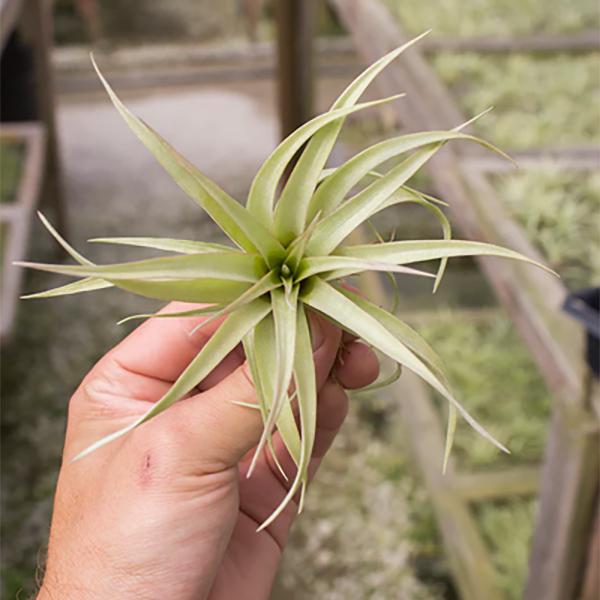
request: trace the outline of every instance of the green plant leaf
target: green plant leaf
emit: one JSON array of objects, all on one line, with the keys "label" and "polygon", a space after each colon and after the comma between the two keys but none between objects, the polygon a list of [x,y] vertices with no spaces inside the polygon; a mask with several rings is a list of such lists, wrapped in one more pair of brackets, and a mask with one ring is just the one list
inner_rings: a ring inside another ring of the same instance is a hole
[{"label": "green plant leaf", "polygon": [[[320,177],[321,171],[326,163],[336,141],[345,119],[341,117],[329,123],[317,131],[304,149],[283,190],[275,212],[275,236],[285,244],[298,236],[304,230],[309,204]],[[430,32],[426,32],[390,52],[371,65],[352,81],[332,105],[330,111],[353,106],[378,74],[404,51]],[[314,218],[314,213],[310,218]]]},{"label": "green plant leaf", "polygon": [[448,420],[444,453],[443,464],[442,470],[445,475],[448,463],[450,457],[455,435],[457,420],[457,410],[451,403],[448,406],[449,411],[448,416]]},{"label": "green plant leaf", "polygon": [[232,252],[221,252],[217,253],[162,257],[109,265],[88,265],[76,266],[21,262],[14,264],[43,271],[82,277],[98,277],[111,280],[126,279],[130,280],[149,279],[168,280],[194,278],[219,278],[233,281],[250,282],[255,283],[261,274],[261,262],[258,257]]},{"label": "green plant leaf", "polygon": [[[431,212],[440,223],[444,239],[448,240],[452,238],[452,230],[450,222],[442,210],[435,204],[419,192],[410,188],[405,187],[400,191],[391,195],[378,210],[381,210],[397,204],[410,202],[419,204]],[[446,257],[441,259],[438,269],[434,285],[433,292],[436,292],[442,280],[447,264],[448,258]]]},{"label": "green plant leaf", "polygon": [[437,259],[447,257],[470,256],[491,256],[514,259],[532,264],[549,272],[555,274],[552,270],[540,263],[512,250],[488,243],[460,240],[426,240],[391,242],[378,244],[347,246],[340,248],[336,251],[337,255],[394,264],[406,264]]},{"label": "green plant leaf", "polygon": [[399,341],[415,353],[423,360],[434,370],[436,375],[448,389],[448,382],[443,362],[437,353],[421,335],[406,323],[397,317],[373,303],[350,290],[342,287],[337,289],[361,309],[375,319],[384,327]]},{"label": "green plant leaf", "polygon": [[323,218],[317,226],[307,246],[307,255],[326,255],[336,248],[344,239],[380,207],[390,195],[394,193],[432,157],[441,147],[441,143],[427,145],[414,153],[388,172],[384,177],[376,181],[344,203],[328,216]]},{"label": "green plant leaf", "polygon": [[270,312],[271,308],[269,303],[261,298],[243,307],[228,317],[212,336],[166,394],[143,415],[127,426],[97,441],[77,455],[72,461],[82,458],[97,449],[129,432],[159,414],[188,393],[203,380],[242,339],[252,328]]},{"label": "green plant leaf", "polygon": [[45,227],[55,239],[75,261],[83,265],[92,265],[93,263],[82,255],[71,246],[58,232],[51,224],[45,216],[39,211],[36,213]]},{"label": "green plant leaf", "polygon": [[296,319],[298,287],[294,287],[289,298],[287,292],[277,289],[271,291],[271,301],[275,328],[276,361],[274,366],[276,374],[274,392],[269,414],[262,434],[249,467],[247,475],[250,477],[257,463],[258,458],[280,414],[283,405],[286,401],[293,370],[296,333]]},{"label": "green plant leaf", "polygon": [[214,304],[200,308],[192,309],[185,311],[161,313],[162,312],[138,314],[129,316],[118,321],[116,325],[120,325],[130,321],[139,319],[162,318],[182,318],[199,316],[216,313],[225,308],[225,305]]},{"label": "green plant leaf", "polygon": [[368,176],[373,174],[373,170],[381,164],[390,159],[405,153],[425,148],[432,145],[455,139],[478,141],[478,138],[457,132],[449,131],[431,131],[404,135],[380,142],[360,152],[337,169],[321,183],[314,194],[308,213],[308,218],[312,218],[317,211],[321,211],[324,216],[329,216],[339,207],[350,190]]},{"label": "green plant leaf", "polygon": [[[276,382],[276,373],[272,366],[276,363],[275,330],[274,320],[271,313],[258,324],[252,335],[254,360],[261,383],[262,392],[260,396],[263,407],[263,420],[266,425],[275,392]],[[297,465],[300,459],[300,435],[295,420],[290,400],[282,404],[281,412],[276,422],[278,432],[288,452]]]},{"label": "green plant leaf", "polygon": [[481,435],[501,450],[508,452],[508,450],[480,425],[453,396],[446,387],[426,365],[417,356],[386,329],[381,323],[359,307],[351,300],[328,284],[321,281],[317,278],[313,278],[310,285],[303,288],[302,301],[319,311],[341,323],[359,337],[399,363],[413,371],[428,383],[454,406],[471,426]]},{"label": "green plant leaf", "polygon": [[162,281],[125,280],[121,279],[111,281],[116,287],[149,298],[167,301],[180,301],[184,302],[210,304],[228,303],[232,302],[249,288],[249,284],[230,280],[211,278],[204,278],[200,279],[193,279]]},{"label": "green plant leaf", "polygon": [[130,128],[183,190],[205,210],[234,243],[250,253],[259,252],[271,265],[280,260],[283,254],[283,249],[261,222],[256,219],[242,206],[196,168],[148,125],[133,115],[121,101],[106,80],[92,57],[94,67],[111,100]]},{"label": "green plant leaf", "polygon": [[[256,392],[257,400],[257,404],[250,406],[256,408],[260,411],[264,423],[267,417],[268,409],[265,401],[266,397],[257,364],[256,356],[254,352],[254,332],[250,331],[244,337],[242,341],[245,354]],[[280,462],[273,444],[272,436],[268,437],[267,446],[272,457],[276,467],[286,481],[290,480]],[[249,403],[242,403],[243,406]],[[263,321],[269,317],[267,316]]]},{"label": "green plant leaf", "polygon": [[[375,271],[393,272],[431,278],[435,278],[434,274],[424,271],[390,264],[390,263],[357,259],[348,257],[334,256],[326,256],[324,257],[309,257],[302,260],[300,266],[300,270],[296,277],[296,281],[301,281],[314,275],[331,271],[343,270],[344,277],[357,273],[370,270]],[[329,280],[337,277],[331,274],[323,278]]]},{"label": "green plant leaf", "polygon": [[[335,120],[361,110],[395,100],[403,95],[398,95],[371,102],[362,103],[355,106],[335,110],[316,117],[299,128],[282,141],[265,161],[257,173],[252,183],[248,198],[247,209],[261,222],[271,226],[273,221],[273,207],[278,184],[288,164],[304,143],[322,127]],[[287,223],[282,223],[282,228],[288,229]]]},{"label": "green plant leaf", "polygon": [[298,401],[301,431],[301,447],[300,458],[296,475],[285,497],[276,509],[259,527],[257,531],[261,531],[270,525],[281,513],[293,498],[302,484],[306,485],[308,481],[308,471],[316,434],[317,406],[317,387],[309,327],[302,305],[300,303],[296,316],[297,320],[296,327],[297,334],[296,339],[294,363],[294,376]]},{"label": "green plant leaf", "polygon": [[113,287],[112,283],[101,279],[93,278],[87,278],[44,291],[29,294],[21,296],[21,299],[37,299],[55,297],[80,293]]},{"label": "green plant leaf", "polygon": [[264,295],[282,285],[281,280],[277,274],[276,269],[266,274],[258,281],[241,294],[234,300],[219,311],[192,330],[192,333],[207,325],[211,322],[224,315],[230,313]]},{"label": "green plant leaf", "polygon": [[115,237],[113,238],[96,238],[87,240],[92,243],[97,243],[121,245],[132,246],[160,250],[185,254],[193,254],[223,252],[237,252],[236,248],[230,247],[223,244],[202,242],[198,241],[163,238],[141,237]]}]

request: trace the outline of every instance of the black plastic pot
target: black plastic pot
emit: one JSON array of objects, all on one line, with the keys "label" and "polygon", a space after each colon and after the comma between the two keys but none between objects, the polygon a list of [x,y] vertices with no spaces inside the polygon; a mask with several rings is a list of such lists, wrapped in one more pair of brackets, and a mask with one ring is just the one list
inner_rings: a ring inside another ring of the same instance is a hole
[{"label": "black plastic pot", "polygon": [[600,378],[600,287],[593,287],[580,290],[570,294],[566,299],[563,305],[563,310],[583,325],[587,332],[586,357],[589,366],[596,378]]}]

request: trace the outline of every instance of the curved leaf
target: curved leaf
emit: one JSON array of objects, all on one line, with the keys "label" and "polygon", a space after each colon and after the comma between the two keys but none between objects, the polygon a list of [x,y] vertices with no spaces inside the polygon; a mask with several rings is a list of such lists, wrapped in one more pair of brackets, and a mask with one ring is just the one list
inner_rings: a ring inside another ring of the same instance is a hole
[{"label": "curved leaf", "polygon": [[126,280],[113,280],[112,283],[115,287],[149,298],[167,301],[178,301],[195,303],[219,304],[232,302],[249,288],[251,284],[228,280],[212,278],[203,278],[201,279],[160,281]]},{"label": "curved leaf", "polygon": [[100,279],[90,277],[48,290],[29,294],[21,296],[21,299],[37,299],[55,297],[80,293],[113,287],[113,283]]},{"label": "curved leaf", "polygon": [[72,461],[78,460],[99,448],[131,431],[160,413],[184,396],[203,380],[242,339],[246,334],[250,330],[270,312],[270,304],[260,298],[249,305],[243,307],[228,317],[212,336],[166,394],[143,415],[128,426],[105,437],[94,443],[76,456]]},{"label": "curved leaf", "polygon": [[[318,130],[303,151],[283,190],[275,212],[275,235],[285,244],[298,236],[304,229],[309,203],[319,179],[321,170],[325,165],[345,120],[342,116]],[[430,32],[429,30],[390,52],[371,65],[352,81],[332,105],[330,111],[353,106],[378,74],[404,51]]]},{"label": "curved leaf", "polygon": [[391,101],[402,96],[398,95],[371,102],[362,103],[352,107],[343,108],[320,115],[306,123],[291,134],[282,142],[277,147],[265,161],[254,178],[248,197],[247,208],[261,223],[265,223],[270,227],[273,221],[273,205],[278,184],[289,162],[308,139],[321,128],[331,122],[355,112]]},{"label": "curved leaf", "polygon": [[108,265],[84,265],[80,266],[19,262],[17,265],[44,271],[80,277],[99,277],[112,280],[125,279],[136,280],[153,279],[162,280],[204,278],[216,278],[246,282],[256,282],[263,269],[259,258],[238,253],[220,252],[216,253],[154,258],[138,261]]},{"label": "curved leaf", "polygon": [[312,279],[312,285],[303,290],[302,300],[310,306],[342,323],[358,336],[394,360],[413,371],[428,383],[454,406],[471,426],[481,435],[500,449],[508,453],[508,450],[489,433],[468,413],[430,369],[418,357],[387,330],[381,323],[359,307],[353,302],[328,284],[317,279]]},{"label": "curved leaf", "polygon": [[[344,257],[331,255],[323,257],[310,257],[305,259],[301,262],[299,274],[296,277],[296,281],[301,281],[319,273],[325,273],[331,271],[343,270],[344,277],[357,273],[365,271],[378,271],[393,272],[432,278],[436,278],[434,274],[424,271],[390,264],[390,263],[357,259],[349,257]],[[330,273],[325,279],[330,280],[338,277],[339,275]]]},{"label": "curved leaf", "polygon": [[447,257],[470,256],[492,256],[513,259],[526,262],[534,265],[556,275],[553,271],[544,265],[512,250],[488,243],[460,240],[425,240],[411,241],[390,242],[378,244],[347,246],[337,250],[336,255],[399,265],[431,260]]},{"label": "curved leaf", "polygon": [[87,240],[92,243],[97,243],[121,245],[132,246],[186,254],[194,254],[224,252],[237,252],[237,249],[222,244],[202,242],[198,241],[163,238],[143,237],[115,237],[113,238],[96,238]]},{"label": "curved leaf", "polygon": [[258,251],[270,264],[277,262],[283,254],[283,249],[263,224],[256,219],[242,206],[196,168],[148,125],[134,115],[120,100],[106,80],[92,57],[94,67],[111,100],[129,127],[168,172],[182,189],[206,211],[233,242],[251,254]]},{"label": "curved leaf", "polygon": [[260,455],[287,399],[287,395],[292,376],[296,333],[296,319],[298,286],[291,291],[291,297],[285,292],[280,289],[271,290],[271,302],[275,328],[276,362],[274,366],[276,375],[272,401],[269,414],[261,437],[256,447],[252,460],[248,469],[247,476],[250,477],[256,465]]},{"label": "curved leaf", "polygon": [[274,511],[260,526],[257,531],[261,531],[270,525],[281,513],[293,498],[301,485],[306,486],[308,482],[308,471],[316,434],[317,408],[317,391],[315,370],[309,328],[306,315],[301,304],[298,307],[296,323],[296,342],[294,354],[294,376],[298,399],[301,433],[301,448],[298,468],[294,479],[285,497]]},{"label": "curved leaf", "polygon": [[427,162],[441,147],[442,143],[434,143],[422,148],[393,168],[383,177],[373,183],[337,208],[334,212],[320,221],[307,245],[307,255],[327,255],[333,250],[353,231],[384,203],[387,198],[395,192]]},{"label": "curved leaf", "polygon": [[397,339],[415,353],[423,360],[434,370],[437,377],[448,387],[448,382],[443,362],[437,353],[422,336],[405,322],[380,307],[348,289],[344,288],[338,288],[338,291],[351,300],[361,309],[375,319],[393,335]]}]

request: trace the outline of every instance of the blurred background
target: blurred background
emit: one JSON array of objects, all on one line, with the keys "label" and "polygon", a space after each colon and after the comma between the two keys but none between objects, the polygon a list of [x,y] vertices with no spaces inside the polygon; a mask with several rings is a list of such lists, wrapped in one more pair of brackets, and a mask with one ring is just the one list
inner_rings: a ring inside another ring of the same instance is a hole
[{"label": "blurred background", "polygon": [[[273,595],[273,599],[540,599],[598,598],[598,426],[597,345],[600,211],[600,10],[597,0],[330,0],[170,0],[1,0],[0,246],[2,259],[2,597],[29,597],[42,571],[55,481],[60,460],[68,399],[91,365],[130,330],[114,324],[125,315],[157,309],[156,303],[113,290],[49,300],[17,301],[19,295],[59,285],[60,278],[15,270],[12,260],[66,260],[34,215],[39,207],[88,258],[101,263],[134,259],[140,251],[85,243],[93,237],[146,235],[218,241],[217,229],[173,183],[127,129],[105,95],[90,65],[89,50],[124,101],[227,192],[243,202],[256,170],[282,136],[327,107],[365,65],[410,37],[430,28],[434,31],[376,81],[367,97],[407,91],[408,99],[348,118],[332,159],[333,166],[381,138],[413,130],[450,128],[493,105],[494,109],[471,129],[513,155],[522,167],[515,170],[486,153],[450,149],[411,184],[446,200],[456,236],[501,243],[547,262],[563,279],[492,261],[454,260],[436,296],[423,282],[400,279],[397,313],[419,329],[445,359],[459,399],[513,454],[503,456],[461,423],[449,475],[441,477],[441,431],[445,405],[409,374],[376,393],[354,395],[349,419],[309,493],[306,510],[297,523]],[[403,207],[388,210],[374,221],[382,237],[399,239],[440,237],[439,225],[426,210]],[[381,304],[391,305],[394,293],[389,281],[371,277],[359,282]]]}]

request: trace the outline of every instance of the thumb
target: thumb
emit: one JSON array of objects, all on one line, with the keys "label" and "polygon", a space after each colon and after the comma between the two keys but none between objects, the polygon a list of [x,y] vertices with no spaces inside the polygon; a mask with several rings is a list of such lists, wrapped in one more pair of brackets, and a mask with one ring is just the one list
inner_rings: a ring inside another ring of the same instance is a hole
[{"label": "thumb", "polygon": [[237,368],[214,387],[184,400],[173,406],[172,418],[176,419],[183,424],[190,434],[185,438],[190,442],[180,449],[189,456],[196,456],[203,471],[216,472],[235,466],[247,451],[258,443],[263,427],[260,410],[244,406],[237,403],[257,404],[255,388],[246,362]]},{"label": "thumb", "polygon": [[[250,449],[257,445],[263,430],[263,422],[259,410],[242,405],[238,403],[257,404],[256,390],[246,361],[212,388],[177,403],[170,410],[172,418],[177,420],[179,427],[183,427],[190,433],[186,437],[186,443],[182,450],[188,455],[199,457],[203,469],[210,472],[230,468],[236,465]],[[336,359],[341,337],[340,331],[330,323],[319,319],[321,333],[319,344],[313,354],[315,365],[317,385],[319,390],[324,384]]]}]

